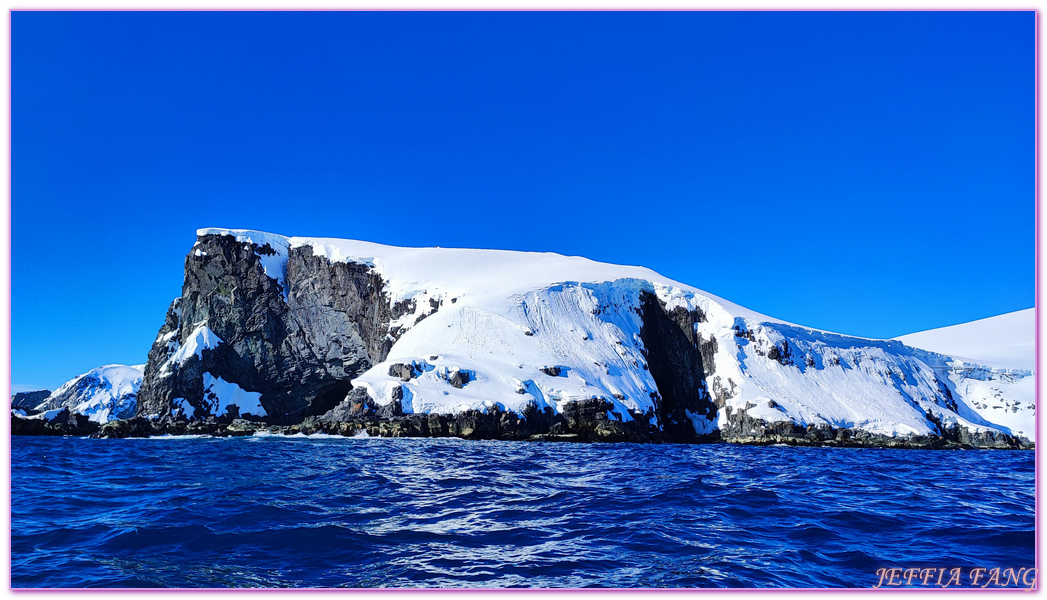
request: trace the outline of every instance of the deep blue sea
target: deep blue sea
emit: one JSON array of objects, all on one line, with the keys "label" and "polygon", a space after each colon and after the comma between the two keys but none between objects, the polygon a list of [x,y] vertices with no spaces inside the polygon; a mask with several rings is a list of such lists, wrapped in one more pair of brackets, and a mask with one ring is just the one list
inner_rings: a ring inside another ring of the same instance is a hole
[{"label": "deep blue sea", "polygon": [[872,587],[882,568],[1032,567],[1034,562],[1034,452],[941,451],[681,445],[593,444],[465,441],[454,439],[167,438],[115,440],[13,436],[12,440],[11,571],[13,587],[339,587],[420,586],[469,587]]}]

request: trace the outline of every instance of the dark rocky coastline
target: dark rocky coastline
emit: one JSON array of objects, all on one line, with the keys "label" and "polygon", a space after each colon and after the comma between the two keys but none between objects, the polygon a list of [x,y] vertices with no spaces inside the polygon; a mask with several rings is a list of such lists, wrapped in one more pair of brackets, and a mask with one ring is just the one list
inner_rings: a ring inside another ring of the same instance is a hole
[{"label": "dark rocky coastline", "polygon": [[[294,425],[277,425],[255,420],[232,418],[190,420],[167,417],[155,419],[136,417],[99,425],[82,416],[64,411],[50,421],[12,416],[12,435],[60,435],[112,439],[174,435],[207,435],[217,437],[236,437],[265,433],[274,435],[321,434],[351,436],[425,438],[430,437],[454,437],[472,440],[492,440],[582,442],[673,443],[673,439],[665,432],[642,426],[642,421],[621,422],[608,416],[605,402],[576,403],[560,414],[534,411],[521,417],[514,413],[469,411],[456,415],[380,415],[375,411],[360,411],[353,417],[343,405],[340,414],[309,417]],[[961,428],[948,436],[915,436],[904,438],[871,434],[859,430],[812,426],[804,428],[793,423],[768,424],[753,420],[747,423],[757,428],[753,434],[730,429],[690,439],[685,443],[727,443],[762,446],[775,445],[862,448],[937,449],[987,449],[1020,450],[1033,449],[1035,445],[1027,440],[1001,434],[976,434]]]}]

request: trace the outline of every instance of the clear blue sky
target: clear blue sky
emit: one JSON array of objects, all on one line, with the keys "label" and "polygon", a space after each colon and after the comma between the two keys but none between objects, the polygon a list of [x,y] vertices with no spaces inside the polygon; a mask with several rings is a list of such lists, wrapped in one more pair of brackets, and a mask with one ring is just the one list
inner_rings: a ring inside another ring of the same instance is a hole
[{"label": "clear blue sky", "polygon": [[293,235],[354,238],[394,245],[497,248],[556,252],[615,263],[640,264],[758,311],[814,327],[880,339],[1027,308],[1034,305],[1034,14],[1030,12],[787,12],[517,13],[235,12],[14,12],[12,18],[12,382],[16,389],[55,386],[102,363],[143,363],[170,301],[180,294],[183,260],[201,226],[248,228]]}]

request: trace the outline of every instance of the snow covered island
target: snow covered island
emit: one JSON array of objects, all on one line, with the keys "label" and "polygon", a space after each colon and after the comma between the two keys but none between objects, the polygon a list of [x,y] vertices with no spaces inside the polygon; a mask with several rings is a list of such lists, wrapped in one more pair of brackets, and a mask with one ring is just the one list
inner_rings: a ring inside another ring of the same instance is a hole
[{"label": "snow covered island", "polygon": [[866,339],[813,330],[768,317],[640,267],[614,265],[549,253],[435,248],[400,248],[358,241],[291,237],[245,230],[203,229],[186,259],[182,295],[172,302],[144,368],[112,365],[92,371],[63,386],[33,410],[13,410],[13,433],[69,433],[113,437],[190,433],[244,435],[259,432],[559,440],[772,443],[849,446],[1029,448],[1036,441],[1033,309],[964,325],[887,340]]}]

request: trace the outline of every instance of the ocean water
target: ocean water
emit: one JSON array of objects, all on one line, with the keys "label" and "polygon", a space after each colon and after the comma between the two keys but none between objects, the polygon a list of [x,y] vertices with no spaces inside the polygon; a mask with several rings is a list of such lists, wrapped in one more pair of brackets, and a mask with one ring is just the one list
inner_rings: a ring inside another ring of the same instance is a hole
[{"label": "ocean water", "polygon": [[392,586],[465,587],[870,587],[878,584],[879,568],[1020,568],[1034,565],[1034,454],[1030,452],[799,448],[734,446],[538,443],[442,439],[170,438],[107,440],[15,436],[11,444],[11,574],[13,587],[369,587]]}]

